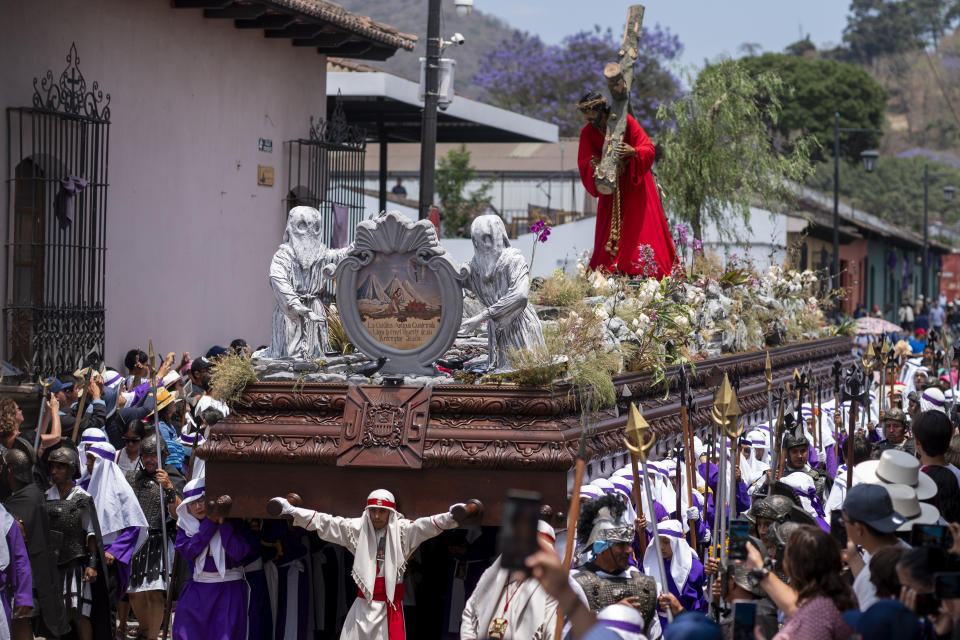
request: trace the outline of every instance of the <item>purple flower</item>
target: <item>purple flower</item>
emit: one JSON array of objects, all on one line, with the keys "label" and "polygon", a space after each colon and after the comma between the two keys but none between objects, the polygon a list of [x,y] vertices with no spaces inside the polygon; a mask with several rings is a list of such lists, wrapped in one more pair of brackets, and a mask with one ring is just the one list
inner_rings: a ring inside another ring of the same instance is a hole
[{"label": "purple flower", "polygon": [[536,235],[536,240],[542,243],[546,242],[551,232],[549,225],[542,219],[536,222],[535,224],[530,227],[530,232]]},{"label": "purple flower", "polygon": [[701,254],[703,251],[703,241],[697,238],[693,238],[691,242],[691,247],[695,255],[696,254]]},{"label": "purple flower", "polygon": [[678,243],[684,247],[688,246],[687,226],[683,223],[677,223],[674,227],[674,234],[677,239]]}]

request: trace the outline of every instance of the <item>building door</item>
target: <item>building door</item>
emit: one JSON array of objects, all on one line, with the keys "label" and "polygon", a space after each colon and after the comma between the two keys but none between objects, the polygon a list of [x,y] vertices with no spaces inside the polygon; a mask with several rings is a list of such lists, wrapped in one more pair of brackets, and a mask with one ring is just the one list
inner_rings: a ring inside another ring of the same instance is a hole
[{"label": "building door", "polygon": [[66,67],[58,77],[51,71],[34,80],[32,107],[7,107],[9,175],[13,195],[7,205],[7,274],[4,303],[4,356],[9,362],[33,376],[48,376],[64,370],[73,370],[85,354],[94,349],[102,354],[104,339],[104,262],[105,256],[110,100],[95,81],[89,88],[80,70],[76,47],[72,44],[66,58]]}]

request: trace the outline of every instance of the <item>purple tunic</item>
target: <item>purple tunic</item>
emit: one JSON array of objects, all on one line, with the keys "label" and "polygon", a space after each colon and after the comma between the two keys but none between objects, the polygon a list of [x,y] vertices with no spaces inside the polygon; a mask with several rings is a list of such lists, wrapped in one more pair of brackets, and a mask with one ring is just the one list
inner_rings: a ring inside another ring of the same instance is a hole
[{"label": "purple tunic", "polygon": [[[705,575],[703,563],[698,559],[693,557],[690,571],[682,592],[676,585],[670,572],[670,559],[664,559],[664,568],[669,592],[675,596],[686,611],[692,611],[707,612],[709,604],[704,594]],[[668,625],[666,615],[660,615],[661,628],[665,632]]]},{"label": "purple tunic", "polygon": [[130,571],[130,564],[135,551],[135,546],[139,536],[140,527],[129,527],[122,530],[112,542],[104,544],[104,552],[113,555],[116,560],[114,564],[119,580],[119,597],[122,598],[126,593],[129,585]]},{"label": "purple tunic", "polygon": [[[218,530],[225,555],[226,570],[242,568],[244,556],[250,552],[250,545],[229,521],[217,525],[207,518],[200,522],[198,533],[190,538],[182,529],[178,529],[175,547],[188,563],[191,574],[179,598],[173,624],[173,640],[245,640],[247,631],[247,586],[241,575],[237,579],[218,582],[196,582],[193,576],[194,564]],[[206,553],[203,571],[217,573],[217,568],[212,557]]]},{"label": "purple tunic", "polygon": [[10,563],[7,568],[0,573],[0,599],[3,605],[8,623],[11,619],[12,607],[8,593],[8,585],[12,584],[14,603],[17,607],[24,606],[33,607],[34,603],[32,595],[32,576],[29,558],[19,526],[14,522],[6,536],[6,541],[9,551]]}]

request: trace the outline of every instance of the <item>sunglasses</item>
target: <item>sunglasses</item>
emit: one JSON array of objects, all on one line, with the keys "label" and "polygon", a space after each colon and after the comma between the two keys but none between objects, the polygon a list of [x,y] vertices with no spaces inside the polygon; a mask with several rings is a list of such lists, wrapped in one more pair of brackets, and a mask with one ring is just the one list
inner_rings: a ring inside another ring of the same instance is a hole
[{"label": "sunglasses", "polygon": [[127,443],[131,443],[140,442],[141,438],[137,437],[131,438],[124,437],[123,440]]}]

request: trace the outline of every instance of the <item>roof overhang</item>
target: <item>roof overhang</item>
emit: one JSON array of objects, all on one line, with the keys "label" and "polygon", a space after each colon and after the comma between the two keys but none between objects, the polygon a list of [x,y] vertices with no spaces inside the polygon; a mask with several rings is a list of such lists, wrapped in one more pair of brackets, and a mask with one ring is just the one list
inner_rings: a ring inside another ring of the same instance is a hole
[{"label": "roof overhang", "polygon": [[[423,103],[418,99],[418,83],[387,73],[327,72],[327,96],[339,96],[351,124],[365,129],[371,139],[380,140],[379,132],[383,132],[385,142],[420,142]],[[556,125],[457,95],[447,109],[438,111],[437,142],[557,142],[559,133]],[[328,100],[328,110],[332,111],[334,101]]]},{"label": "roof overhang", "polygon": [[172,0],[172,7],[183,9],[202,9],[205,19],[232,19],[236,28],[262,30],[266,38],[283,38],[291,40],[293,46],[314,48],[321,54],[355,59],[386,60],[399,49],[412,50],[417,40],[416,36],[400,33],[393,27],[347,11],[339,5],[328,0]]}]

